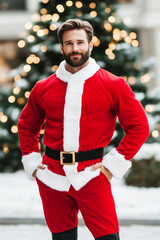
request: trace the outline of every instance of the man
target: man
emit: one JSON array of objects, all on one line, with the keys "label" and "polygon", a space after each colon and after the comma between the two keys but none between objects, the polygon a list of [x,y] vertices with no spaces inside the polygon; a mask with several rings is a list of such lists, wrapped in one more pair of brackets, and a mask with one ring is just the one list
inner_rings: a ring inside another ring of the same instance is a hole
[{"label": "man", "polygon": [[[60,65],[56,73],[44,80],[38,81],[31,93],[27,104],[21,114],[18,125],[19,131],[20,145],[23,155],[22,160],[26,172],[31,179],[36,178],[42,200],[44,212],[47,224],[52,234],[52,240],[77,240],[77,226],[78,224],[77,215],[80,209],[85,222],[95,239],[112,240],[119,240],[119,230],[114,201],[112,195],[110,185],[111,176],[120,179],[131,166],[131,160],[147,138],[149,134],[148,122],[144,111],[140,103],[136,100],[134,95],[127,83],[121,78],[114,75],[100,68],[93,58],[90,57],[93,46],[92,40],[93,34],[93,27],[87,22],[76,19],[64,22],[58,32],[58,38],[60,42],[60,48],[65,60]],[[111,140],[114,131],[117,115],[124,131],[125,135],[117,148],[110,151],[107,155],[103,156],[103,148],[108,145]],[[45,120],[44,144],[46,145],[46,151],[42,159],[39,152],[38,135]]]}]

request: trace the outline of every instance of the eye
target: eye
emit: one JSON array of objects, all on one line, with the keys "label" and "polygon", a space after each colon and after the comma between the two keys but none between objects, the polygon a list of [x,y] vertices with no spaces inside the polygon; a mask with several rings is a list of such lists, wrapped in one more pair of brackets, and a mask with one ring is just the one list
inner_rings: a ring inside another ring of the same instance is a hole
[{"label": "eye", "polygon": [[78,44],[83,44],[83,41],[79,41]]}]

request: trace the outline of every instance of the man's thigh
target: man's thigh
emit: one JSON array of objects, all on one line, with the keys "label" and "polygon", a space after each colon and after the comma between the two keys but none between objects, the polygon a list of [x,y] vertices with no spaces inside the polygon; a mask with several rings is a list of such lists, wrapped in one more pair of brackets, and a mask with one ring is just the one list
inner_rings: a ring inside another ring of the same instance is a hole
[{"label": "man's thigh", "polygon": [[115,208],[115,205],[111,190],[111,187],[109,182],[103,173],[99,173],[101,175],[93,179],[85,186],[76,193],[76,198],[78,206],[81,212],[84,219],[86,225],[89,229],[94,237],[96,238],[107,235],[117,233],[119,232],[119,226]]},{"label": "man's thigh", "polygon": [[70,197],[68,192],[62,192],[52,189],[44,184],[39,180],[37,179],[39,190],[42,201],[45,218],[48,226],[51,232],[54,233],[63,232],[71,229],[77,227],[78,223],[78,219],[77,217],[78,211],[78,207],[76,201],[71,197]]}]

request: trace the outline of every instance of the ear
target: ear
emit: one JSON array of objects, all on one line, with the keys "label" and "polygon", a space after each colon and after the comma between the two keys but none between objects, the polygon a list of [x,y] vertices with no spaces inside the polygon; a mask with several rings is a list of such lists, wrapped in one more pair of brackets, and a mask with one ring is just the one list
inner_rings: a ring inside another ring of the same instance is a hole
[{"label": "ear", "polygon": [[92,40],[89,44],[90,50],[90,54],[92,52],[93,48],[93,42]]},{"label": "ear", "polygon": [[63,53],[63,46],[64,45],[60,44],[60,48],[62,55]]}]

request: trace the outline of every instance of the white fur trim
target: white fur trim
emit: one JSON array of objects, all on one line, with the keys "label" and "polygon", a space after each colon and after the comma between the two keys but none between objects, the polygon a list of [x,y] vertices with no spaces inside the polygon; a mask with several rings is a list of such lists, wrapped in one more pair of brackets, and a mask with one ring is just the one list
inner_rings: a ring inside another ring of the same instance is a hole
[{"label": "white fur trim", "polygon": [[37,170],[37,178],[49,187],[56,190],[61,191],[69,191],[69,189],[71,185],[67,179],[66,176],[63,176],[52,172],[46,168],[44,170],[40,169]]},{"label": "white fur trim", "polygon": [[[89,78],[93,76],[100,68],[93,58],[90,58],[89,64],[84,68],[73,74],[67,71],[65,67],[66,61],[61,62],[60,66],[56,72],[57,77],[63,81],[68,82],[66,94],[65,98],[64,115],[64,128],[63,145],[64,151],[73,151],[78,152],[79,148],[80,121],[81,116],[82,100],[83,90],[85,81]],[[99,175],[100,171],[91,172],[90,167],[81,172],[77,172],[77,168],[78,164],[72,165],[74,166],[69,165],[69,166],[65,165],[63,168],[66,174],[67,178],[73,187],[78,190],[91,180],[93,178]]]},{"label": "white fur trim", "polygon": [[73,80],[84,81],[91,77],[98,71],[100,67],[99,66],[92,57],[91,59],[90,57],[90,61],[88,65],[82,69],[77,72],[73,74],[67,71],[65,67],[66,63],[66,61],[65,60],[60,63],[59,67],[56,72],[56,74],[57,78],[58,78],[65,82],[69,82],[72,77]]},{"label": "white fur trim", "polygon": [[83,91],[84,81],[80,81],[71,79],[70,80],[68,83],[65,99],[64,114],[64,132],[63,143],[64,151],[73,151],[78,152],[79,146],[79,139],[80,127],[81,107],[82,102],[81,102]]},{"label": "white fur trim", "polygon": [[74,189],[78,191],[79,190],[91,180],[96,177],[99,176],[100,172],[100,169],[98,169],[95,171],[91,171],[92,166],[90,167],[86,167],[83,171],[77,172],[77,168],[78,164],[77,163],[74,165],[64,165],[64,170],[66,174],[67,178],[71,184],[74,188]]},{"label": "white fur trim", "polygon": [[41,165],[42,159],[41,154],[36,152],[33,152],[27,155],[25,155],[22,157],[22,161],[24,168],[24,169],[27,175],[31,180],[35,180],[35,179],[32,174],[33,174],[33,173],[37,168],[40,163]]},{"label": "white fur trim", "polygon": [[110,152],[103,157],[102,164],[112,173],[115,178],[120,179],[123,177],[123,176],[128,170],[131,166],[131,161],[125,159],[123,155],[118,152],[114,147]]}]

